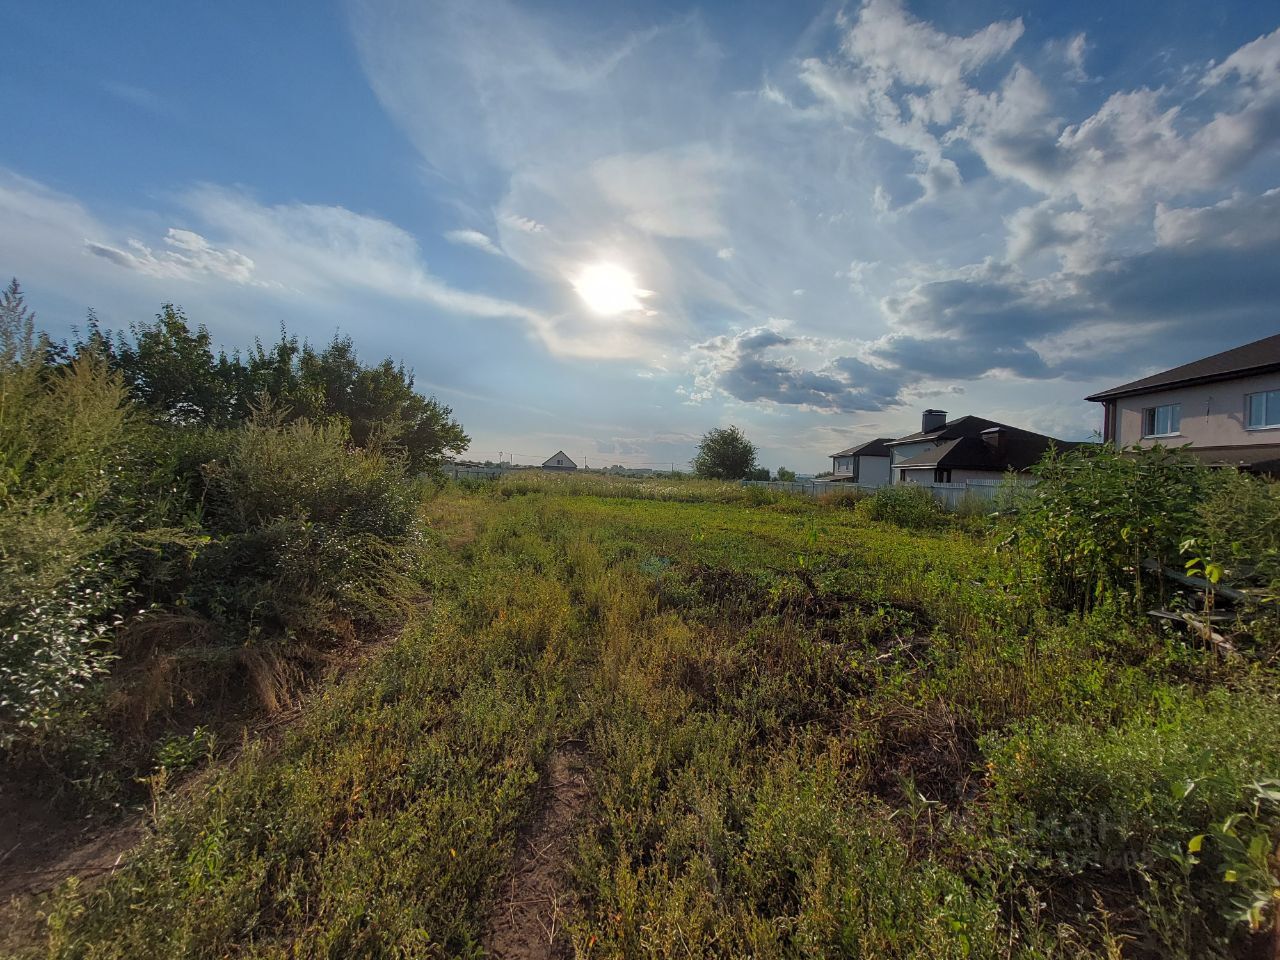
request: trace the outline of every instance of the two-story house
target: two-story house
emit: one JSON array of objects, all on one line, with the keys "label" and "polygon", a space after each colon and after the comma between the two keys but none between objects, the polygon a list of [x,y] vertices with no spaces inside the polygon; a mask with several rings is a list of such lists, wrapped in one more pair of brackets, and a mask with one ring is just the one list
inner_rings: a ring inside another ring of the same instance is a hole
[{"label": "two-story house", "polygon": [[1185,446],[1208,463],[1280,475],[1280,335],[1275,335],[1086,397],[1103,405],[1103,438],[1121,447],[1150,445]]},{"label": "two-story house", "polygon": [[1025,473],[1041,459],[1051,445],[1063,450],[1079,445],[977,416],[966,416],[948,421],[946,410],[927,410],[923,413],[921,430],[888,443],[891,454],[890,469],[893,483],[956,483],[967,480],[998,480],[1010,472]]},{"label": "two-story house", "polygon": [[889,444],[893,438],[876,438],[831,455],[832,465],[832,480],[877,487],[891,483]]}]

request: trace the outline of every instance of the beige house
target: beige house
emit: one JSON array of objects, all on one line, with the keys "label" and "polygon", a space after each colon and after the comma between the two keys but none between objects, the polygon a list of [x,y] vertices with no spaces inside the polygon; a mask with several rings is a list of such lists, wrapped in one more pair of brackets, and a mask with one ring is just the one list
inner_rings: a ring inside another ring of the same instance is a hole
[{"label": "beige house", "polygon": [[1089,396],[1088,400],[1102,403],[1104,414],[1103,438],[1119,447],[1152,445],[1189,446],[1191,451],[1212,464],[1234,466],[1258,472],[1280,474],[1280,335],[1276,335]]}]

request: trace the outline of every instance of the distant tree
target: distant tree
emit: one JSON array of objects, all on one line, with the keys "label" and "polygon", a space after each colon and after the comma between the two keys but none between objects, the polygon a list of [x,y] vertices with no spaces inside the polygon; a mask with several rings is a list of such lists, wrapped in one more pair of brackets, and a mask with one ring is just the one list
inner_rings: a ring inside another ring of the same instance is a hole
[{"label": "distant tree", "polygon": [[758,467],[752,469],[747,472],[743,479],[754,481],[762,481],[766,482],[771,480],[770,472],[767,467]]},{"label": "distant tree", "polygon": [[776,480],[784,482],[792,482],[796,480],[796,475],[794,471],[790,470],[784,466],[780,466],[777,470],[776,475]]},{"label": "distant tree", "polygon": [[727,428],[714,428],[704,435],[699,445],[697,454],[691,463],[696,475],[705,478],[735,480],[747,478],[748,474],[756,468],[757,449],[735,425]]},{"label": "distant tree", "polygon": [[338,417],[348,422],[352,442],[363,447],[379,442],[401,448],[412,471],[434,470],[446,457],[464,452],[470,441],[448,406],[415,391],[412,371],[388,358],[369,366],[360,361],[351,338],[337,336],[321,350],[282,331],[278,342],[268,347],[258,341],[245,353],[214,352],[211,335],[203,325],[193,330],[181,310],[167,303],[152,323],[132,324],[128,335],[103,332],[91,314],[86,338],[62,351],[64,361],[87,352],[99,356],[121,373],[135,398],[170,423],[219,427],[247,421],[256,407],[268,402],[289,419],[306,418],[317,421]]}]

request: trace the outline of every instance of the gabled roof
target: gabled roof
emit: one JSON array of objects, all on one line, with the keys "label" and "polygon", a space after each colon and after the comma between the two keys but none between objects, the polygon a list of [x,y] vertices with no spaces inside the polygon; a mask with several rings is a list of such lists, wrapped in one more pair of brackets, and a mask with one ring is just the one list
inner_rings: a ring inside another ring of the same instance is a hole
[{"label": "gabled roof", "polygon": [[998,450],[980,435],[955,437],[895,465],[897,469],[946,468],[1004,472],[1009,470],[1025,471],[1039,461],[1052,444],[1062,451],[1079,446],[1079,442],[1063,441],[1029,431],[997,425],[1004,431],[1002,450]]},{"label": "gabled roof", "polygon": [[928,440],[945,440],[968,436],[979,436],[982,431],[994,427],[1005,427],[1011,430],[1017,429],[981,417],[965,416],[945,423],[939,428],[929,431],[921,431],[887,442],[889,446]]},{"label": "gabled roof", "polygon": [[554,461],[559,459],[564,461],[563,465],[576,467],[576,463],[561,450],[559,450],[543,462],[543,466],[553,466],[557,465]]},{"label": "gabled roof", "polygon": [[887,445],[892,442],[892,438],[877,438],[849,448],[831,455],[833,457],[862,456],[870,456],[889,457],[891,453]]},{"label": "gabled roof", "polygon": [[1097,393],[1085,398],[1091,401],[1099,401],[1197,383],[1204,383],[1280,370],[1280,334],[1278,334]]}]

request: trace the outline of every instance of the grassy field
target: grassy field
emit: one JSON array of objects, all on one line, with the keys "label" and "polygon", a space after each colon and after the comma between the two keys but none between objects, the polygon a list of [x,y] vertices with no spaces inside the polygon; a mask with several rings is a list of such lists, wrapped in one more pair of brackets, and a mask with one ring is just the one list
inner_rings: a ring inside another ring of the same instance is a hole
[{"label": "grassy field", "polygon": [[950,526],[922,533],[867,520],[858,511],[724,485],[535,477],[445,491],[425,507],[433,550],[420,572],[424,597],[396,641],[318,691],[284,737],[255,743],[160,799],[154,832],[124,869],[94,888],[69,884],[46,903],[49,957],[483,957],[498,902],[546,801],[548,770],[570,744],[579,753],[588,789],[558,872],[557,950],[582,957],[879,957],[1232,956],[1261,948],[1268,931],[1250,935],[1243,899],[1272,897],[1271,780],[1280,775],[1280,717],[1273,671],[1253,661],[1225,662],[1103,608],[1082,618],[1053,615],[1034,602],[984,533]]}]

